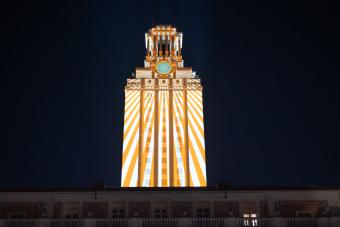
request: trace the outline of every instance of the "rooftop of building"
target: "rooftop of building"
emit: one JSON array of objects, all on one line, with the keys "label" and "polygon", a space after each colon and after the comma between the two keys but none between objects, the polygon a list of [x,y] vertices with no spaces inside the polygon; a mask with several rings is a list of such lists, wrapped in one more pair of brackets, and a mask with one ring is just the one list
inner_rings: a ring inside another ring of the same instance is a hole
[{"label": "rooftop of building", "polygon": [[91,186],[75,186],[67,187],[69,186],[55,187],[0,187],[0,192],[71,192],[102,191],[112,192],[119,191],[123,192],[126,191],[135,191],[133,192],[142,191],[161,191],[165,192],[170,191],[190,191],[194,192],[205,191],[301,191],[324,190],[340,190],[340,186],[316,187],[287,186],[227,186],[223,185],[214,187],[213,186],[205,187],[126,187],[108,186],[101,184],[95,184]]}]

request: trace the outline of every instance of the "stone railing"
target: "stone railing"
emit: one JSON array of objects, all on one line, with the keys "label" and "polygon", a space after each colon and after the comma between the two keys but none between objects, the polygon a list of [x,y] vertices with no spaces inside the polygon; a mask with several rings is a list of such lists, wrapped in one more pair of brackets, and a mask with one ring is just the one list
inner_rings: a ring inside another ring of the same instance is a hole
[{"label": "stone railing", "polygon": [[19,227],[34,227],[39,226],[38,221],[37,219],[9,219],[7,220],[0,220],[0,227],[6,226]]},{"label": "stone railing", "polygon": [[81,219],[5,219],[0,219],[0,227],[250,227],[254,226],[261,227],[340,227],[340,217],[305,218],[280,218],[277,217],[273,218],[180,218],[176,219],[172,218],[157,219],[153,218],[144,219],[140,218],[120,219],[93,219],[89,218]]},{"label": "stone railing", "polygon": [[129,219],[97,219],[95,225],[97,227],[128,227],[129,225]]},{"label": "stone railing", "polygon": [[46,223],[48,227],[80,227],[82,226],[81,219],[52,219],[44,223],[46,226]]},{"label": "stone railing", "polygon": [[176,219],[169,218],[163,219],[157,218],[159,219],[153,218],[149,218],[151,219],[142,219],[142,226],[145,227],[177,227],[178,225],[178,220]]}]

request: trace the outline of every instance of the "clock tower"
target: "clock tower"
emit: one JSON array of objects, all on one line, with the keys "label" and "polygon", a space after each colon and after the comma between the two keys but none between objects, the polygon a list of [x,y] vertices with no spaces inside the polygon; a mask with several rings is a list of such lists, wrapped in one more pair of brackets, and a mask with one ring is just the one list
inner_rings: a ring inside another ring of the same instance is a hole
[{"label": "clock tower", "polygon": [[145,35],[146,56],[143,67],[137,67],[136,72],[132,78],[128,78],[125,90],[125,106],[121,186],[126,187],[205,187],[207,184],[205,154],[204,127],[203,117],[202,88],[200,80],[191,67],[184,67],[181,50],[182,48],[183,34],[177,31],[174,27],[161,25],[150,29]]}]

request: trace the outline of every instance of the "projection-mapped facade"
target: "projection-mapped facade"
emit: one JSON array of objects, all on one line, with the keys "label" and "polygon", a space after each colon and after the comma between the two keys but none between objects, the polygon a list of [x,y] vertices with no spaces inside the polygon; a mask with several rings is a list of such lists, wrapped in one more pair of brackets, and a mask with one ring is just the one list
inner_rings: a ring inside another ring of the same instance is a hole
[{"label": "projection-mapped facade", "polygon": [[205,154],[202,93],[202,88],[200,80],[191,67],[184,67],[181,51],[183,33],[176,32],[176,28],[169,26],[157,26],[152,28],[145,35],[146,55],[143,68],[136,68],[136,73],[127,82],[125,89],[125,107],[121,187],[202,187],[207,185]]}]

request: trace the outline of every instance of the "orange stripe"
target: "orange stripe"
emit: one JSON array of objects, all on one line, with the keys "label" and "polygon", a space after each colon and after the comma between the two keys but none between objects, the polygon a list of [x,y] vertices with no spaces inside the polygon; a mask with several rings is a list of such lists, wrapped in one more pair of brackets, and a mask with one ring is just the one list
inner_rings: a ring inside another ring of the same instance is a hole
[{"label": "orange stripe", "polygon": [[125,101],[129,96],[130,98],[130,96],[132,93],[132,91],[127,89],[125,89]]},{"label": "orange stripe", "polygon": [[201,103],[202,97],[199,97],[196,92],[197,91],[192,90],[190,91],[189,92],[190,96],[194,99],[197,100],[197,103]]},{"label": "orange stripe", "polygon": [[126,159],[130,151],[130,148],[133,142],[139,128],[138,124],[139,125],[138,123],[134,130],[130,140],[128,143],[128,144],[123,152],[123,159],[122,157],[123,165],[124,165]]},{"label": "orange stripe", "polygon": [[130,97],[125,98],[125,103],[128,104],[137,97],[138,97],[140,93],[137,91],[132,91],[130,95],[128,96]]},{"label": "orange stripe", "polygon": [[188,110],[189,108],[192,109],[195,113],[196,115],[199,119],[200,120],[203,122],[203,115],[202,111],[200,114],[196,108],[194,108],[194,105],[188,97]]},{"label": "orange stripe", "polygon": [[138,94],[138,92],[129,90],[125,90],[129,92],[127,94],[126,92],[125,98],[125,102],[129,102],[133,96],[134,96]]},{"label": "orange stripe", "polygon": [[200,125],[196,118],[196,115],[193,114],[190,108],[189,107],[189,111],[192,119],[194,120],[195,124],[199,130],[201,135],[204,137],[204,131],[201,127],[201,123]]},{"label": "orange stripe", "polygon": [[133,157],[129,166],[129,168],[123,184],[123,187],[129,187],[130,185],[131,180],[134,168],[136,164],[136,162],[138,155],[138,150],[139,152],[138,146],[137,146],[134,152]]},{"label": "orange stripe", "polygon": [[193,95],[193,97],[194,95],[197,100],[202,100],[202,96],[201,91],[200,91],[195,90],[191,91]]},{"label": "orange stripe", "polygon": [[[139,116],[139,111],[137,111],[133,117],[132,115],[132,119],[133,119],[130,123],[130,124],[126,126],[127,122],[127,121],[125,122],[124,120],[124,126],[125,124],[126,128],[124,128],[124,132],[123,136],[124,140],[126,139],[127,135],[129,132],[132,126],[135,122],[137,118],[138,114]],[[130,117],[129,118],[130,120]],[[138,123],[137,124],[138,126]]]},{"label": "orange stripe", "polygon": [[189,140],[189,150],[193,160],[195,169],[198,177],[199,178],[200,186],[206,186],[206,182],[203,174],[198,161],[192,145],[191,140]]},{"label": "orange stripe", "polygon": [[168,178],[167,173],[167,155],[166,132],[166,110],[165,112],[166,103],[165,92],[163,91],[162,99],[163,101],[163,108],[162,115],[163,119],[162,124],[162,161],[162,172],[163,176],[162,181],[162,186],[167,186],[167,182]]},{"label": "orange stripe", "polygon": [[[148,119],[152,109],[152,104],[151,100],[153,99],[153,95],[148,92],[148,94],[147,99],[146,99],[144,104],[145,108],[145,110],[149,110],[148,114],[147,114],[143,120],[143,121],[147,122]],[[145,128],[146,124],[147,123],[143,123],[143,128]]]},{"label": "orange stripe", "polygon": [[133,92],[129,97],[130,98],[125,99],[125,110],[127,110],[127,106],[128,108],[130,104],[131,106],[131,103],[134,103],[131,101],[135,100],[136,100],[136,99],[139,95],[141,93],[137,92]]},{"label": "orange stripe", "polygon": [[[163,138],[164,137],[160,136],[162,132],[162,128],[163,120],[162,115],[163,111],[162,107],[163,108],[162,102],[163,92],[161,91],[159,91],[159,100],[158,98],[159,105],[158,105],[159,107],[158,112],[159,110],[158,117],[159,118],[158,121],[159,122],[158,125],[159,129],[158,130],[158,145],[161,145],[161,149],[158,149],[158,157],[161,157],[161,163],[159,163],[159,160],[157,160],[158,164],[158,178],[159,178],[157,183],[158,186],[162,186],[162,179],[163,181],[162,170],[163,167],[162,162],[162,148]],[[159,181],[160,183],[160,185],[158,185]],[[159,172],[159,168],[160,166],[160,170]]]},{"label": "orange stripe", "polygon": [[153,153],[151,157],[151,172],[150,181],[149,183],[150,187],[155,187],[154,176],[154,171],[155,173],[154,166],[154,153],[155,149],[153,149],[152,153]]},{"label": "orange stripe", "polygon": [[201,154],[205,162],[205,153],[203,145],[202,145],[200,140],[196,133],[196,131],[195,131],[193,126],[190,120],[189,119],[189,124],[191,131],[194,136],[195,140],[197,144]]},{"label": "orange stripe", "polygon": [[[145,147],[147,146],[149,140],[151,139],[147,137],[145,139],[147,140],[144,140],[144,136],[148,119],[152,110],[150,107],[152,107],[151,104],[153,103],[149,102],[152,100],[152,93],[148,91],[144,93],[146,94],[145,98],[142,101],[145,108],[143,111],[143,115],[145,115],[147,116],[142,119],[140,119],[140,124],[142,124],[142,133],[141,131],[142,138],[139,139],[142,140],[143,140],[141,144],[141,149],[140,156],[141,154],[140,161],[141,159],[140,164],[141,165],[139,169],[140,173],[139,174],[142,180],[142,185],[144,181],[145,163],[145,158],[146,160],[147,156],[145,156],[145,149],[149,149]],[[150,131],[150,128],[147,136],[148,136]],[[146,111],[146,115],[145,113]]]},{"label": "orange stripe", "polygon": [[128,117],[131,116],[132,113],[134,112],[135,108],[139,108],[140,101],[139,103],[138,98],[140,97],[136,97],[136,100],[135,98],[134,103],[132,103],[130,107],[127,108],[132,110],[130,111],[131,110],[127,110],[123,113],[125,113],[124,121],[128,121]]},{"label": "orange stripe", "polygon": [[200,102],[202,101],[200,100],[201,101],[196,100],[193,96],[192,98],[192,95],[188,95],[188,98],[193,102],[191,103],[195,104],[195,106],[202,114],[203,116],[203,110],[202,106]]},{"label": "orange stripe", "polygon": [[190,182],[189,186],[193,186],[193,182],[191,174],[190,175]]},{"label": "orange stripe", "polygon": [[175,187],[180,186],[178,182],[179,177],[178,174],[178,169],[177,156],[177,152],[173,152],[174,166],[173,171],[175,172],[170,174],[174,174],[173,179],[174,177],[174,185]]},{"label": "orange stripe", "polygon": [[178,103],[179,102],[182,107],[183,105],[183,97],[180,96],[183,96],[183,91],[175,91],[176,95],[178,99]]},{"label": "orange stripe", "polygon": [[[176,127],[178,141],[180,145],[181,155],[181,157],[183,165],[184,176],[185,178],[185,173],[187,168],[186,161],[185,153],[184,142],[181,134],[180,127],[184,128],[184,120],[180,113],[179,108],[179,103],[176,103],[175,101],[175,106],[177,111],[175,111],[175,129]],[[178,115],[180,119],[178,120],[177,117]],[[180,123],[179,121],[180,120]],[[183,125],[180,125],[181,124]]]},{"label": "orange stripe", "polygon": [[[146,166],[146,162],[148,155],[150,146],[151,136],[153,129],[153,127],[151,127],[150,126],[147,136],[147,140],[144,148],[143,151],[141,161],[142,159],[142,167],[141,169],[142,171],[141,175],[144,180],[144,175]],[[151,120],[151,126],[154,124],[154,115],[152,115]],[[151,107],[150,110],[148,113],[151,113]],[[143,127],[144,129],[146,128],[144,127]]]},{"label": "orange stripe", "polygon": [[[137,111],[134,116],[133,115],[134,121],[133,119],[124,131],[124,135],[123,138],[125,139],[130,130],[130,129],[135,121],[137,116],[139,113],[139,111]],[[130,118],[130,115],[133,113],[131,112],[127,118],[128,119],[124,120],[124,125],[126,125],[126,124]],[[141,120],[140,118],[139,120]]]}]

